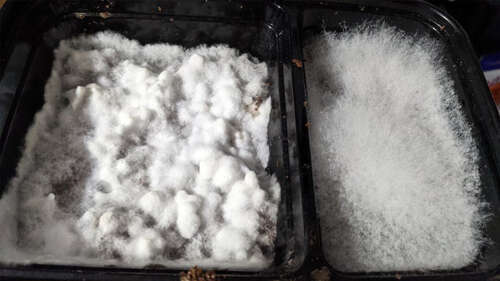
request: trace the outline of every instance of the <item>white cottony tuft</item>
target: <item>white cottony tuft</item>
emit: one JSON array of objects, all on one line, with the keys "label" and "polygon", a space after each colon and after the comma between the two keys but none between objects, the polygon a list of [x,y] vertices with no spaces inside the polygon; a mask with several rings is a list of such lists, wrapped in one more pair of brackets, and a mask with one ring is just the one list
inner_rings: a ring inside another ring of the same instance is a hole
[{"label": "white cottony tuft", "polygon": [[[190,49],[166,44],[142,45],[110,31],[62,41],[56,50],[52,73],[45,87],[45,103],[28,132],[23,155],[8,191],[0,201],[0,223],[9,231],[0,237],[0,262],[33,261],[40,263],[81,263],[141,266],[149,263],[182,266],[208,264],[212,267],[239,268],[266,267],[273,259],[273,253],[262,254],[262,249],[271,249],[276,233],[279,186],[275,177],[265,171],[269,157],[268,126],[271,109],[267,83],[268,73],[266,64],[226,46],[202,46]],[[237,204],[248,207],[244,211]],[[249,183],[248,174],[254,175]]]},{"label": "white cottony tuft", "polygon": [[314,39],[306,49],[312,160],[317,202],[322,229],[323,244],[327,258],[334,268],[348,272],[456,269],[469,265],[478,257],[484,238],[480,230],[485,217],[479,197],[480,184],[477,147],[471,135],[471,129],[464,117],[454,86],[442,62],[438,43],[425,37],[411,36],[381,23],[368,24],[340,33],[325,33]]}]

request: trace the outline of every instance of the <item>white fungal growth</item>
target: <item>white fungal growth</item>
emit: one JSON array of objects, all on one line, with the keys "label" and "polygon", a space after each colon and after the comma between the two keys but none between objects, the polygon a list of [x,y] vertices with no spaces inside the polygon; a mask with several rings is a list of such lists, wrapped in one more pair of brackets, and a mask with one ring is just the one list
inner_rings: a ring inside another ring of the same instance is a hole
[{"label": "white fungal growth", "polygon": [[471,127],[465,120],[453,85],[439,57],[440,51],[437,43],[429,39],[412,37],[378,22],[374,25],[366,25],[341,33],[326,33],[319,36],[306,48],[309,108],[313,173],[322,231],[323,244],[327,259],[338,270],[351,272],[456,269],[469,265],[478,257],[484,238],[480,230],[485,217],[481,210],[484,204],[479,198],[480,184],[477,147],[471,136]]},{"label": "white fungal growth", "polygon": [[112,32],[103,32],[62,41],[56,51],[52,72],[45,89],[45,103],[27,134],[24,152],[8,191],[0,201],[0,221],[10,231],[0,238],[0,261],[13,263],[13,252],[36,262],[67,263],[84,260],[88,263],[141,266],[150,263],[183,266],[208,264],[215,267],[238,268],[266,267],[273,258],[273,253],[262,254],[262,248],[272,249],[275,237],[280,188],[276,178],[265,171],[269,158],[268,127],[271,104],[267,91],[268,70],[265,64],[225,46],[200,47],[188,49],[166,44],[142,45]]}]

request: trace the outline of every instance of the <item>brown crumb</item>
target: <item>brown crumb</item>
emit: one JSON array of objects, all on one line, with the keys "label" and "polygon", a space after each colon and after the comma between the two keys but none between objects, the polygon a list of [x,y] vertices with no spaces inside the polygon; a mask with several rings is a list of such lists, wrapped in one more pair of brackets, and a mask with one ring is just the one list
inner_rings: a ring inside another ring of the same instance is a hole
[{"label": "brown crumb", "polygon": [[327,267],[324,267],[313,270],[311,273],[311,279],[317,281],[329,281],[330,279],[330,273]]},{"label": "brown crumb", "polygon": [[110,17],[111,17],[111,13],[107,12],[100,12],[99,15],[101,18],[106,19]]},{"label": "brown crumb", "polygon": [[180,276],[180,280],[183,281],[212,281],[216,280],[216,276],[214,271],[209,271],[205,272],[201,269],[196,266],[192,267],[187,273],[185,272],[181,272]]},{"label": "brown crumb", "polygon": [[305,127],[309,128],[311,126],[311,122],[307,122],[305,125]]},{"label": "brown crumb", "polygon": [[74,13],[75,17],[82,20],[83,19],[85,18],[85,13]]},{"label": "brown crumb", "polygon": [[255,103],[256,109],[258,109],[262,103],[263,102],[263,98],[261,97],[255,97],[257,98],[253,98],[253,99]]},{"label": "brown crumb", "polygon": [[304,103],[304,107],[307,107],[308,105],[308,101],[304,101],[303,105]]},{"label": "brown crumb", "polygon": [[294,58],[293,60],[292,58],[292,63],[293,63],[297,66],[295,67],[302,68],[303,66],[303,65],[302,61]]},{"label": "brown crumb", "polygon": [[157,8],[158,12],[162,12],[162,9],[159,5]]},{"label": "brown crumb", "polygon": [[261,97],[253,97],[253,102],[250,104],[246,106],[247,110],[252,114],[255,116],[258,114],[258,111],[263,101],[263,98]]}]

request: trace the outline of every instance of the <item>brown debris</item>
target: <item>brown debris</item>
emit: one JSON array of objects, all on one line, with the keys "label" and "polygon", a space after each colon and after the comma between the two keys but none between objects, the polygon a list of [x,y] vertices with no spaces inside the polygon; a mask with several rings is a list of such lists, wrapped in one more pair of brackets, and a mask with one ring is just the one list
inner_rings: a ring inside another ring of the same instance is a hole
[{"label": "brown debris", "polygon": [[100,12],[99,15],[101,18],[106,19],[110,17],[111,17],[111,13],[107,12]]},{"label": "brown debris", "polygon": [[307,109],[308,105],[308,101],[304,101],[304,107],[306,107]]},{"label": "brown debris", "polygon": [[301,68],[303,67],[303,65],[302,61],[294,58],[293,60],[292,58],[292,63],[295,64],[296,67]]},{"label": "brown debris", "polygon": [[256,97],[258,98],[253,98],[255,105],[255,110],[257,111],[261,104],[262,104],[263,100],[263,98],[261,97]]},{"label": "brown debris", "polygon": [[321,267],[323,268],[313,270],[311,273],[311,279],[317,281],[329,281],[330,279],[330,273],[327,267]]},{"label": "brown debris", "polygon": [[201,269],[196,266],[192,267],[187,273],[185,272],[181,272],[180,277],[180,281],[214,281],[216,280],[216,276],[214,271],[209,271],[205,272]]},{"label": "brown debris", "polygon": [[247,105],[246,106],[247,111],[251,113],[254,117],[255,116],[258,114],[258,111],[263,101],[263,98],[261,97],[253,97],[253,101],[251,104]]},{"label": "brown debris", "polygon": [[81,20],[83,20],[85,17],[86,16],[85,13],[74,13],[75,17]]},{"label": "brown debris", "polygon": [[307,122],[305,125],[305,127],[309,128],[311,126],[311,122]]}]

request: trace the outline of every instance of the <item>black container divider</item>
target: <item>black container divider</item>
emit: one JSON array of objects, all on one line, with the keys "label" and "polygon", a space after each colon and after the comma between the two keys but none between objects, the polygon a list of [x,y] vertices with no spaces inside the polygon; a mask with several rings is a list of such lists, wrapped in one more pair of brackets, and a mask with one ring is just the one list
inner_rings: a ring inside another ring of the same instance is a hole
[{"label": "black container divider", "polygon": [[300,170],[300,180],[303,187],[302,192],[304,216],[309,218],[306,222],[306,239],[309,245],[305,267],[309,268],[308,272],[313,275],[305,277],[311,278],[316,277],[315,274],[329,274],[328,270],[324,267],[325,263],[321,254],[321,244],[319,224],[317,222],[313,188],[313,184],[311,168],[311,156],[309,146],[309,135],[308,131],[309,123],[307,117],[307,96],[303,54],[301,44],[300,18],[302,14],[299,10],[293,9],[289,9],[290,17],[298,19],[290,21],[290,40],[291,50],[289,59],[292,63],[292,74],[294,91],[297,138]]},{"label": "black container divider", "polygon": [[[268,170],[277,175],[282,187],[282,202],[279,207],[278,234],[273,265],[259,272],[220,270],[216,272],[218,279],[255,280],[487,280],[500,273],[500,176],[500,121],[477,62],[464,31],[446,14],[430,5],[416,1],[384,1],[342,0],[327,2],[310,1],[218,0],[140,0],[49,0],[23,1],[9,0],[0,13],[0,118],[2,129],[0,141],[0,197],[14,174],[26,133],[36,113],[43,105],[43,88],[50,72],[54,51],[59,41],[83,33],[90,33],[110,29],[143,43],[165,42],[191,47],[201,44],[223,43],[250,54],[269,64],[272,102],[271,127],[277,128],[277,135],[270,135],[271,159]],[[321,241],[320,223],[316,214],[309,142],[307,111],[308,94],[306,84],[307,63],[303,59],[303,46],[311,37],[323,30],[340,30],[339,25],[354,25],[370,19],[382,19],[408,32],[423,31],[443,42],[447,51],[446,60],[467,116],[473,124],[474,135],[481,146],[481,178],[484,183],[484,194],[493,210],[492,219],[485,230],[494,243],[485,247],[482,258],[475,264],[463,269],[454,271],[372,273],[361,274],[341,272],[330,266],[324,257]],[[181,270],[152,266],[142,269],[106,267],[46,265],[0,265],[0,280],[28,279],[37,280],[177,280]]]}]

